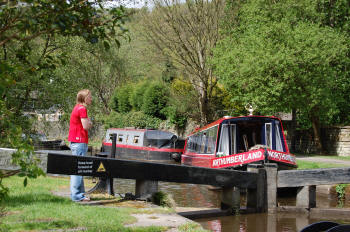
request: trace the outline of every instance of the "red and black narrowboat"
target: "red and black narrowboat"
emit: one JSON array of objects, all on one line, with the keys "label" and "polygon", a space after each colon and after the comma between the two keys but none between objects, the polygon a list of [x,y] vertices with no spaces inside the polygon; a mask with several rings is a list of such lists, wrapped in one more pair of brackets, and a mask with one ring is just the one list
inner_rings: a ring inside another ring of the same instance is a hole
[{"label": "red and black narrowboat", "polygon": [[248,116],[234,117],[226,116],[204,127],[197,130],[187,137],[185,145],[184,152],[181,157],[182,164],[196,166],[212,168],[224,168],[245,169],[248,163],[260,163],[273,162],[277,163],[279,169],[289,169],[297,167],[295,155],[290,154],[286,141],[281,121],[277,117],[269,116],[258,116],[250,115]]},{"label": "red and black narrowboat", "polygon": [[181,139],[176,135],[170,132],[150,129],[137,129],[111,128],[106,131],[105,139],[103,139],[101,151],[105,153],[111,153],[112,147],[112,135],[116,133],[116,143],[115,158],[126,159],[164,161],[174,160],[180,162],[185,142],[184,139]]}]

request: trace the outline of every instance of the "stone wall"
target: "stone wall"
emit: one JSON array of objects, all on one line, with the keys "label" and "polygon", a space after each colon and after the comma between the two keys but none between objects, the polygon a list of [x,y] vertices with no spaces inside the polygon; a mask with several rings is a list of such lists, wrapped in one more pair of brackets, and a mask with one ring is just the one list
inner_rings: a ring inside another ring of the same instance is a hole
[{"label": "stone wall", "polygon": [[[9,171],[14,170],[18,170],[19,168],[19,166],[13,165],[11,161],[12,161],[12,155],[15,151],[16,153],[16,149],[2,148],[0,148],[0,170],[5,170]],[[36,152],[36,155],[40,162],[38,166],[43,169],[43,170],[46,174],[47,164],[47,152]]]},{"label": "stone wall", "polygon": [[[36,132],[45,134],[49,139],[56,139],[67,140],[69,127],[69,122],[61,122],[39,121],[41,122],[37,122],[34,126],[34,129]],[[104,128],[102,124],[96,124],[98,123],[94,124],[93,128],[89,130],[89,137],[91,140],[98,139],[102,140],[103,136],[105,135],[105,131]]]},{"label": "stone wall", "polygon": [[[331,155],[344,156],[350,156],[350,126],[340,126],[336,127],[329,127],[321,129],[321,138],[325,147],[327,153]],[[316,152],[316,148],[313,134],[312,130],[296,131],[296,139],[294,147],[292,146],[291,141],[291,133],[289,133],[291,125],[285,122],[283,123],[285,131],[288,146],[292,152],[297,153],[311,154]]]},{"label": "stone wall", "polygon": [[350,156],[350,126],[344,126],[342,127],[337,127],[323,128],[322,133],[322,137],[323,141],[326,146],[326,149],[329,154],[335,154],[339,156]]}]

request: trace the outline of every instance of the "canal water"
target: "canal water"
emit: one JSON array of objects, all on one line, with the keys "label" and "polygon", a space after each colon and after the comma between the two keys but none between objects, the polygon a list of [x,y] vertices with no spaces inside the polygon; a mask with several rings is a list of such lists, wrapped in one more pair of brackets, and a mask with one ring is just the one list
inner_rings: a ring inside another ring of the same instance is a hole
[{"label": "canal water", "polygon": [[[290,232],[299,231],[306,226],[315,222],[328,220],[344,224],[350,224],[350,215],[343,217],[334,217],[330,214],[328,218],[309,218],[307,214],[299,213],[281,213],[271,214],[266,213],[262,214],[247,214],[210,218],[193,220],[200,224],[204,228],[210,231],[221,232]],[[219,208],[220,204],[220,189],[214,189],[210,186],[205,185],[185,184],[177,183],[159,182],[159,190],[171,194],[176,203],[176,207],[210,208]],[[323,191],[320,187],[320,192],[317,188],[317,207],[322,208],[326,208],[339,207],[336,194],[329,194],[328,191]],[[115,192],[123,194],[128,193],[135,193],[135,180],[115,179],[114,184]],[[295,205],[295,198],[290,197],[278,198],[278,204],[281,206],[291,206]],[[340,207],[350,208],[350,201],[348,200]],[[244,204],[245,200],[244,198],[240,201]]]}]

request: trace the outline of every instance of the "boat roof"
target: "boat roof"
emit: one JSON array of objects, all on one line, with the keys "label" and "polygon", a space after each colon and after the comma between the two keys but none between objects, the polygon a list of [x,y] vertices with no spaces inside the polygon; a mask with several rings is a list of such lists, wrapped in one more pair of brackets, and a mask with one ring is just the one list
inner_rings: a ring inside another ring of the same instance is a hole
[{"label": "boat roof", "polygon": [[278,117],[272,116],[265,116],[253,115],[249,115],[247,116],[225,116],[205,126],[195,130],[188,136],[190,136],[197,132],[207,129],[214,126],[218,125],[224,121],[226,120],[235,119],[240,119],[240,120],[256,118],[268,118],[277,120],[281,121]]}]

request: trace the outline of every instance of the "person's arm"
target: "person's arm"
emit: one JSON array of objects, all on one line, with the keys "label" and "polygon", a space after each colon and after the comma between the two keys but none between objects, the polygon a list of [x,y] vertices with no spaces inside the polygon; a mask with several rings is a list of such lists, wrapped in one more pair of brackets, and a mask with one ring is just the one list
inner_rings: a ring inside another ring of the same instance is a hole
[{"label": "person's arm", "polygon": [[85,130],[89,130],[92,126],[92,122],[91,122],[90,118],[81,118],[82,125]]}]

